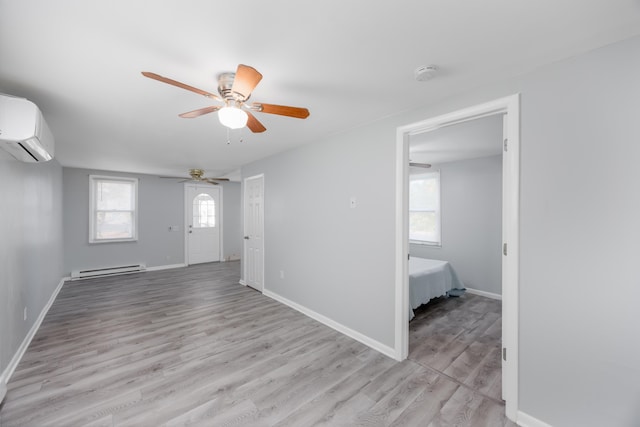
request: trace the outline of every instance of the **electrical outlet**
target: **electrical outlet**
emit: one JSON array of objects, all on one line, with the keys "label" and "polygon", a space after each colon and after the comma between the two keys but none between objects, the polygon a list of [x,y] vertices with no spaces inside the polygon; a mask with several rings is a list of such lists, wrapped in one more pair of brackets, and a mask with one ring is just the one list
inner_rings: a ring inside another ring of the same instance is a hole
[{"label": "electrical outlet", "polygon": [[280,270],[280,278],[283,279],[284,279],[284,271],[282,270]]},{"label": "electrical outlet", "polygon": [[24,307],[23,314],[23,320],[26,321],[27,319],[28,314],[27,309],[27,307]]}]

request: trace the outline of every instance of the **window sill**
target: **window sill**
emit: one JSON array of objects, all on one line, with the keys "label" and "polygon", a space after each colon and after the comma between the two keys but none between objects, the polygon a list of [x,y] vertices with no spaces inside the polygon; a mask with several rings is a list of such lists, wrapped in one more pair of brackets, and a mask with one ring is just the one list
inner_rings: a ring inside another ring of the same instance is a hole
[{"label": "window sill", "polygon": [[425,246],[436,248],[442,248],[442,244],[441,243],[429,242],[422,241],[410,240],[409,243],[412,244],[416,245]]},{"label": "window sill", "polygon": [[134,238],[130,239],[111,239],[95,240],[91,240],[90,239],[89,244],[94,244],[115,243],[137,242],[138,240],[137,238]]}]

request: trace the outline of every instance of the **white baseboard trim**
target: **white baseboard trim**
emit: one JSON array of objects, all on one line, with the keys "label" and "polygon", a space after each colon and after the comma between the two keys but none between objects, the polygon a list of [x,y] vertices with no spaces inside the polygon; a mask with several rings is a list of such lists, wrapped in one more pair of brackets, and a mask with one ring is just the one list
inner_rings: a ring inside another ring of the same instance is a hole
[{"label": "white baseboard trim", "polygon": [[396,359],[396,354],[395,349],[385,345],[361,333],[351,329],[329,318],[277,294],[264,288],[263,293],[264,295],[284,304],[329,327],[349,337],[354,339],[383,354],[391,358]]},{"label": "white baseboard trim", "polygon": [[6,386],[31,342],[50,308],[65,282],[72,279],[69,277],[63,277],[53,292],[50,298],[43,308],[8,365],[0,376],[0,403],[6,393]]},{"label": "white baseboard trim", "polygon": [[471,288],[466,287],[466,292],[468,292],[471,294],[473,294],[485,297],[498,300],[502,300],[502,295],[494,293],[478,290]]},{"label": "white baseboard trim", "polygon": [[239,285],[240,284],[244,286],[247,286],[246,281],[245,283],[244,279],[240,279],[239,281]]},{"label": "white baseboard trim", "polygon": [[182,264],[177,264],[165,265],[149,267],[146,268],[146,271],[156,271],[170,269],[180,268],[188,266],[184,263],[180,263]]},{"label": "white baseboard trim", "polygon": [[521,411],[518,411],[517,416],[517,425],[524,427],[552,427],[551,425],[544,422],[532,416]]}]

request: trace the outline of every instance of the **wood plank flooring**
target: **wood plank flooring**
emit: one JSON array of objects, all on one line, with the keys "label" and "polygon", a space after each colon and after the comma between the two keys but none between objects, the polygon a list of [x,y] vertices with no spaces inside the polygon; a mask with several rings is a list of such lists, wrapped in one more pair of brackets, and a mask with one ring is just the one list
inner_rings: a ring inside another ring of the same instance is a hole
[{"label": "wood plank flooring", "polygon": [[239,285],[239,262],[194,265],[186,268],[66,283],[11,379],[5,400],[0,408],[0,426],[22,426],[372,426],[514,426],[504,415],[504,406],[500,399],[500,317],[499,302],[471,295],[432,302],[416,311],[417,315],[410,325],[411,344],[409,360],[395,361],[251,289]]}]

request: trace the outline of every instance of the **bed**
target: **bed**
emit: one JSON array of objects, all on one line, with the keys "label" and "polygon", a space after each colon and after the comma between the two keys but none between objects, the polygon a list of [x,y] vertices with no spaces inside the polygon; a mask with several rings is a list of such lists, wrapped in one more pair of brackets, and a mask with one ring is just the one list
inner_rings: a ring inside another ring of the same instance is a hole
[{"label": "bed", "polygon": [[410,296],[409,305],[409,320],[413,319],[414,315],[414,309],[434,298],[448,295],[451,290],[457,290],[451,294],[460,295],[465,289],[463,284],[458,277],[455,271],[447,261],[434,260],[430,259],[411,257],[409,261],[409,292]]}]

